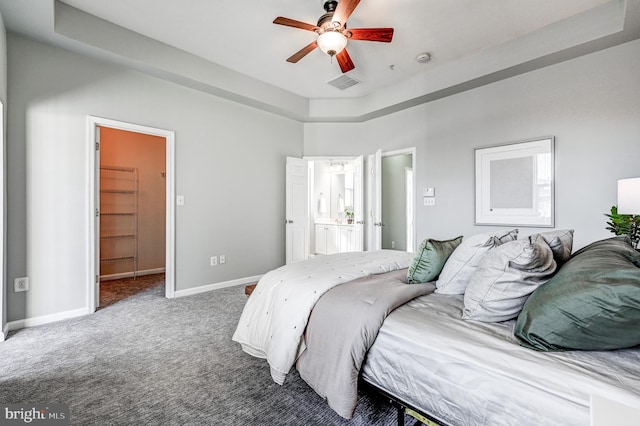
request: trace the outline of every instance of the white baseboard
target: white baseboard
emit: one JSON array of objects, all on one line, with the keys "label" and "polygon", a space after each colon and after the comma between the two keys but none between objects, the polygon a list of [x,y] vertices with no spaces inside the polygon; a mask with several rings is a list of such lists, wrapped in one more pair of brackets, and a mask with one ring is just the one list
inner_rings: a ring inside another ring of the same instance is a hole
[{"label": "white baseboard", "polygon": [[[0,342],[4,341],[10,331],[18,330],[23,328],[36,326],[77,317],[93,313],[84,308],[61,312],[53,314],[13,321],[7,323],[0,334]],[[233,286],[244,285],[257,282],[263,275],[255,275],[257,276],[248,277],[217,283],[210,284],[188,289],[175,291],[175,297],[183,297],[208,292],[214,290]],[[164,268],[159,272],[155,272],[158,270],[148,270],[143,272],[136,275],[143,275],[164,272]]]},{"label": "white baseboard", "polygon": [[[119,279],[124,278],[135,277],[133,272],[126,272],[124,273],[113,274],[107,275],[101,275],[99,280],[103,281]],[[135,276],[141,276],[161,273],[165,273],[165,268],[154,268],[156,269],[151,269],[135,272]]]},{"label": "white baseboard", "polygon": [[11,331],[18,330],[23,328],[37,326],[54,322],[77,317],[89,314],[87,307],[83,308],[46,315],[19,320],[8,322],[6,326],[7,331]]},{"label": "white baseboard", "polygon": [[9,327],[8,324],[5,324],[2,330],[0,330],[0,342],[2,342],[6,340],[9,331]]},{"label": "white baseboard", "polygon": [[223,288],[241,285],[244,285],[257,282],[263,275],[257,275],[257,276],[241,278],[224,282],[210,284],[183,290],[175,290],[175,297],[181,297],[193,295],[207,292]]}]

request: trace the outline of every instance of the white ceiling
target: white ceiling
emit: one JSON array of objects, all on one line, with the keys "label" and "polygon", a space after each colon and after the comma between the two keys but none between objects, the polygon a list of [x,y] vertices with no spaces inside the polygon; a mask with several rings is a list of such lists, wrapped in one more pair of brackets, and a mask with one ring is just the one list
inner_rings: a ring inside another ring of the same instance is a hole
[{"label": "white ceiling", "polygon": [[[287,63],[285,59],[315,39],[313,32],[272,24],[273,19],[282,16],[314,24],[323,13],[323,0],[108,0],[60,0],[65,4],[116,25],[199,57],[310,101],[311,116],[314,109],[322,110],[324,101],[357,99],[380,104],[352,114],[360,115],[411,99],[409,92],[419,86],[415,96],[423,96],[493,73],[599,39],[605,39],[613,33],[633,30],[635,35],[608,43],[615,44],[636,37],[640,23],[627,21],[627,28],[622,28],[627,2],[637,4],[640,0],[362,0],[348,21],[349,28],[372,27],[393,27],[395,31],[392,44],[351,40],[347,48],[356,68],[347,74],[362,83],[342,91],[329,85],[327,81],[341,75],[338,64],[317,49],[295,64]],[[83,43],[96,46],[90,34],[57,34],[57,16],[54,12],[55,0],[0,0],[0,9],[8,29],[42,41],[79,49]],[[433,58],[428,64],[419,64],[415,59],[418,53],[427,51]],[[398,99],[380,103],[377,99],[382,96]]]},{"label": "white ceiling", "polygon": [[[344,91],[326,85],[326,81],[341,74],[338,64],[317,49],[296,64],[285,62],[287,58],[315,39],[316,33],[272,24],[278,15],[314,24],[324,12],[322,0],[227,1],[223,0],[62,0],[67,4],[129,29],[307,98],[346,97],[362,96],[381,87],[393,84],[413,75],[488,47],[494,46],[607,2],[609,0],[445,0],[362,0],[348,21],[349,28],[372,27],[391,27],[395,29],[392,44],[352,40],[347,48],[356,67],[349,75],[363,83]],[[415,61],[416,55],[424,50],[433,54],[433,62],[424,66]]]}]

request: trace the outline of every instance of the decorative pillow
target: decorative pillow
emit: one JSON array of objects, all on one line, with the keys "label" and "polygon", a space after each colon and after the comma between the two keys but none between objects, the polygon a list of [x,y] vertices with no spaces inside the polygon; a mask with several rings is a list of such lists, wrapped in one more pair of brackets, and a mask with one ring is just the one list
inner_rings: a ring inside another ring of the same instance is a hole
[{"label": "decorative pillow", "polygon": [[553,252],[554,258],[559,265],[560,265],[567,261],[571,256],[573,244],[573,238],[574,230],[558,230],[541,233],[539,234],[547,243]]},{"label": "decorative pillow", "polygon": [[578,251],[561,267],[556,275],[544,286],[538,289],[527,301],[516,323],[514,334],[525,345],[542,351],[569,350],[606,350],[630,347],[640,344],[640,253],[633,249],[627,237],[616,237],[592,243]]},{"label": "decorative pillow", "polygon": [[444,266],[436,284],[436,293],[449,294],[464,294],[467,285],[472,274],[488,251],[506,242],[516,240],[518,232],[518,228],[497,234],[493,233],[487,233],[477,234],[468,238],[463,239],[462,243],[457,247]]},{"label": "decorative pillow", "polygon": [[530,294],[549,279],[556,270],[557,266],[550,248],[543,238],[538,235],[533,235],[523,239],[506,243],[497,247],[489,252],[472,275],[464,296],[464,309],[462,318],[486,322],[498,322],[508,320],[517,317]]},{"label": "decorative pillow", "polygon": [[421,244],[417,251],[407,274],[407,283],[412,284],[429,282],[435,280],[440,273],[445,263],[451,254],[461,242],[463,237],[461,236],[451,240],[441,241],[430,239],[425,239]]}]

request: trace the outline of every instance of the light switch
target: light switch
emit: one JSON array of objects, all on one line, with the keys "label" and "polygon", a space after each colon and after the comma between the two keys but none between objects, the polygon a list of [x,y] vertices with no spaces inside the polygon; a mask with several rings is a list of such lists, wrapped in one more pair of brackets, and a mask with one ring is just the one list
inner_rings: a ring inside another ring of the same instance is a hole
[{"label": "light switch", "polygon": [[434,197],[435,195],[435,188],[431,187],[426,187],[424,188],[423,189],[423,197]]},{"label": "light switch", "polygon": [[183,195],[179,195],[177,196],[176,197],[176,204],[179,206],[183,206],[185,201],[184,202],[184,197]]}]

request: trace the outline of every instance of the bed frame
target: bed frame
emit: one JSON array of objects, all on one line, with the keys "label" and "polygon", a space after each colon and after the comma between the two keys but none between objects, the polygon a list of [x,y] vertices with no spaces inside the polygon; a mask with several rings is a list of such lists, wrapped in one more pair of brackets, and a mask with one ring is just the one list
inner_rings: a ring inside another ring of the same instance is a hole
[{"label": "bed frame", "polygon": [[448,426],[448,425],[428,414],[392,395],[383,389],[362,379],[360,383],[381,395],[388,400],[397,410],[397,426],[405,426],[405,414],[417,420],[414,426],[417,426],[421,424],[427,426]]}]

